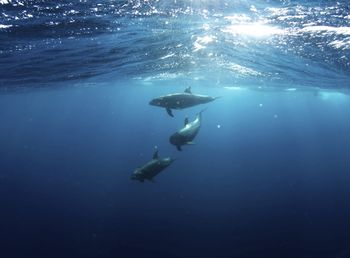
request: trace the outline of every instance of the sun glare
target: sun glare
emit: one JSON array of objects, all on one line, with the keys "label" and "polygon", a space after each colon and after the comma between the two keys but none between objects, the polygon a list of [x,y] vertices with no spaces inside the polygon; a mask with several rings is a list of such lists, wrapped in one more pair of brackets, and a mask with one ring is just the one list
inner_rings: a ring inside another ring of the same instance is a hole
[{"label": "sun glare", "polygon": [[244,35],[254,37],[266,37],[275,35],[279,35],[284,33],[284,31],[278,28],[258,23],[252,23],[250,24],[245,24],[231,25],[227,27],[222,30],[223,32],[232,34],[237,35]]}]

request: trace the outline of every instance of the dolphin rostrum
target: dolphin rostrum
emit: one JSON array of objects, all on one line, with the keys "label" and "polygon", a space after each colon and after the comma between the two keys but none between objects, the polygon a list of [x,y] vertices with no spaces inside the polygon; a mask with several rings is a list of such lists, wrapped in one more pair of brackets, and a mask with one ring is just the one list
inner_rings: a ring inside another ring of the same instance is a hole
[{"label": "dolphin rostrum", "polygon": [[206,103],[213,101],[220,97],[213,97],[205,95],[192,94],[191,89],[191,87],[189,87],[182,93],[175,93],[166,95],[153,99],[149,102],[149,104],[155,106],[164,107],[169,115],[173,117],[172,109],[182,109],[193,106]]},{"label": "dolphin rostrum", "polygon": [[144,182],[144,180],[148,180],[153,182],[153,178],[170,165],[174,160],[174,159],[167,157],[169,158],[164,158],[160,159],[158,156],[158,150],[156,149],[153,155],[153,156],[152,160],[147,163],[143,166],[142,167],[138,167],[133,173],[131,177],[131,179],[141,181],[139,182]]},{"label": "dolphin rostrum", "polygon": [[191,122],[188,121],[188,118],[185,118],[184,123],[184,127],[170,136],[169,140],[171,144],[175,145],[178,150],[181,151],[182,149],[181,147],[184,145],[195,144],[192,142],[198,133],[201,126],[202,112],[205,110],[203,110],[197,114],[195,119]]}]

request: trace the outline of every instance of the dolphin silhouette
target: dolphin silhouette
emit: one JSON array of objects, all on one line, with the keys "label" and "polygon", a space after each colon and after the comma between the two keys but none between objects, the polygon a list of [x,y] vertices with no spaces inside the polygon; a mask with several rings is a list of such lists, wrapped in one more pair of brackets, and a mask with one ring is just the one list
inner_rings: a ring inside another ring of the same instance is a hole
[{"label": "dolphin silhouette", "polygon": [[172,117],[174,117],[173,112],[172,114],[172,109],[183,109],[185,108],[207,103],[213,101],[220,97],[213,97],[205,95],[193,94],[191,91],[191,87],[189,87],[182,93],[175,93],[162,96],[156,98],[151,100],[149,103],[150,105],[157,106],[165,108],[168,114]]},{"label": "dolphin silhouette", "polygon": [[170,136],[169,140],[171,144],[175,145],[178,150],[181,151],[182,149],[181,147],[184,145],[195,144],[192,142],[198,133],[201,126],[202,112],[205,110],[203,110],[197,114],[195,120],[191,122],[189,122],[188,118],[185,118],[184,123],[184,127]]},{"label": "dolphin silhouette", "polygon": [[153,178],[170,165],[176,159],[168,158],[170,157],[160,159],[158,156],[158,150],[156,149],[153,155],[153,158],[143,166],[136,169],[133,173],[131,177],[132,180],[137,180],[141,182],[143,182],[146,180],[152,181],[153,183]]}]

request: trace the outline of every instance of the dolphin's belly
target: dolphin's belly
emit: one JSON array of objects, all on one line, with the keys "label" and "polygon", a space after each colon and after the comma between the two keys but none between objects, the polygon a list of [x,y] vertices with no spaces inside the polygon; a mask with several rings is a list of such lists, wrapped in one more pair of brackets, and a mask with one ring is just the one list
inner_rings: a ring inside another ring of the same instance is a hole
[{"label": "dolphin's belly", "polygon": [[195,124],[184,128],[178,132],[183,138],[185,142],[192,141],[198,133],[200,128],[200,124],[197,123]]}]

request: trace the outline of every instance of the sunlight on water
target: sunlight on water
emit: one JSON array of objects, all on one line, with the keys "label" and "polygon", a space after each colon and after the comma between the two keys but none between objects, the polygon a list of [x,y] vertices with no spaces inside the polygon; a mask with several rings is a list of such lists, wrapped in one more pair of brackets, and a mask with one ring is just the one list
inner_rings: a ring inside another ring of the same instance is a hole
[{"label": "sunlight on water", "polygon": [[238,64],[233,63],[229,63],[222,66],[225,67],[227,69],[240,74],[240,75],[247,76],[262,76],[263,74],[255,70]]},{"label": "sunlight on water", "polygon": [[341,92],[329,91],[321,91],[317,93],[317,94],[321,99],[325,101],[329,101],[339,103],[344,102],[349,100],[349,96]]},{"label": "sunlight on water", "polygon": [[300,31],[303,32],[318,33],[333,34],[333,33],[341,35],[350,35],[350,27],[341,27],[323,26],[308,26],[304,28]]},{"label": "sunlight on water", "polygon": [[252,37],[266,37],[281,34],[285,33],[284,32],[284,31],[278,28],[266,25],[259,23],[253,23],[251,24],[250,24],[231,25],[222,30],[223,32],[232,34],[237,36],[242,35],[244,35]]},{"label": "sunlight on water", "polygon": [[0,24],[0,29],[6,29],[12,27],[12,25],[6,25]]},{"label": "sunlight on water", "polygon": [[196,41],[194,43],[194,49],[193,51],[195,52],[199,50],[204,49],[207,44],[214,42],[214,41],[216,38],[217,37],[207,35],[202,37],[197,37]]},{"label": "sunlight on water", "polygon": [[225,86],[224,89],[237,91],[246,90],[246,88],[244,88],[237,86]]},{"label": "sunlight on water", "polygon": [[[258,84],[275,83],[281,86],[293,82],[295,86],[316,84],[320,87],[329,88],[344,87],[348,80],[346,73],[350,69],[349,52],[350,48],[349,13],[346,4],[338,3],[319,5],[306,3],[293,4],[289,1],[197,0],[145,1],[136,0],[124,1],[85,1],[69,2],[0,0],[0,4],[3,9],[0,13],[0,53],[2,60],[0,67],[0,87],[12,85],[28,87],[66,80],[74,80],[102,75],[101,79],[112,77],[125,76],[135,78],[161,78],[181,74],[191,75],[195,78],[201,73],[214,81],[229,84]],[[21,51],[18,59],[12,57]],[[12,72],[8,72],[8,67],[13,67]],[[208,74],[208,67],[209,62],[211,68]]]}]

